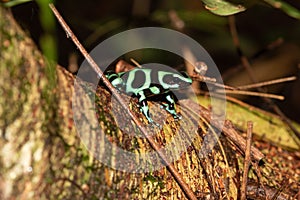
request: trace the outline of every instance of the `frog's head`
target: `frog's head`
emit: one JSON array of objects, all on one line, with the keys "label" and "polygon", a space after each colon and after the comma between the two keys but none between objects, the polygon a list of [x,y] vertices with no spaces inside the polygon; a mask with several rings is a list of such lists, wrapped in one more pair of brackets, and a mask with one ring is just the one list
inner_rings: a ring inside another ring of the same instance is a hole
[{"label": "frog's head", "polygon": [[177,73],[161,71],[159,71],[158,75],[158,79],[160,83],[161,86],[165,89],[182,89],[186,88],[191,85],[192,81],[192,80],[185,72]]},{"label": "frog's head", "polygon": [[106,72],[105,75],[107,78],[111,83],[114,87],[118,88],[122,86],[123,85],[123,81],[119,76],[118,74],[113,71],[110,70]]}]

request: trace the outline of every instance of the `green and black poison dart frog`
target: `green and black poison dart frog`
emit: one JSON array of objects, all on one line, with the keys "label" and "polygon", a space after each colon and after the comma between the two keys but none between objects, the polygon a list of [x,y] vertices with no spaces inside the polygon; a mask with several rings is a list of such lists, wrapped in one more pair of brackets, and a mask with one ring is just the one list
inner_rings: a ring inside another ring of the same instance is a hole
[{"label": "green and black poison dart frog", "polygon": [[174,96],[172,90],[179,90],[188,88],[192,84],[192,79],[184,72],[178,73],[165,71],[161,69],[149,68],[136,68],[129,71],[117,73],[113,71],[109,71],[105,73],[105,75],[114,87],[125,94],[133,96],[138,98],[140,110],[147,119],[149,123],[154,124],[153,119],[151,118],[148,105],[147,100],[151,99],[155,99],[163,102],[162,107],[166,110],[172,115],[174,119],[181,119],[181,116],[176,112],[175,107],[175,101]]}]

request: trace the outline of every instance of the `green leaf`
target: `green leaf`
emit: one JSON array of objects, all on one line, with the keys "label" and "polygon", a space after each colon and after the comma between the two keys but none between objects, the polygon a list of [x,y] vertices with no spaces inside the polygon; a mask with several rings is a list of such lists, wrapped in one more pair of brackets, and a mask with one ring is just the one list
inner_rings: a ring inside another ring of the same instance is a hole
[{"label": "green leaf", "polygon": [[222,16],[226,16],[235,14],[246,10],[246,8],[244,4],[245,1],[237,1],[219,0],[201,0],[204,2],[206,9],[215,14]]},{"label": "green leaf", "polygon": [[287,3],[283,1],[279,0],[263,0],[267,3],[275,8],[282,10],[284,12],[291,17],[298,19],[300,19],[300,11]]}]

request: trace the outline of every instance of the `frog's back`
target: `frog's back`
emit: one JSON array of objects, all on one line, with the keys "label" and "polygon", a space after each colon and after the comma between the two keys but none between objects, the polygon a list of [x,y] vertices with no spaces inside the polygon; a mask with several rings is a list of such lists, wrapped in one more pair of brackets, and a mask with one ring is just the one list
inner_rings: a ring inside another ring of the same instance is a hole
[{"label": "frog's back", "polygon": [[120,76],[122,79],[124,84],[124,88],[123,89],[125,93],[130,94],[134,94],[136,95],[139,91],[147,89],[151,87],[152,79],[151,75],[152,69],[144,68],[136,68],[134,69],[120,75],[122,76]]}]

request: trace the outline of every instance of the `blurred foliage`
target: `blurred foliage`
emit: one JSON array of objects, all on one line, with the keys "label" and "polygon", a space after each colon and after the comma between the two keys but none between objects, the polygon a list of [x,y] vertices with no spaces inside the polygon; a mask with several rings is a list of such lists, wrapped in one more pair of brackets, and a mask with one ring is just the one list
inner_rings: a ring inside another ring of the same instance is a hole
[{"label": "blurred foliage", "polygon": [[[57,47],[55,33],[56,28],[55,19],[49,8],[49,4],[55,2],[52,0],[38,0],[34,1],[38,4],[39,10],[39,16],[41,25],[45,33],[41,34],[39,44],[43,52],[43,53],[47,59],[53,61],[57,61]],[[6,7],[13,7],[18,5],[23,6],[21,5],[32,1],[33,0],[2,0],[3,5]]]},{"label": "blurred foliage", "polygon": [[49,60],[53,60],[56,61],[57,59],[57,53],[56,49],[57,49],[55,34],[56,25],[55,23],[55,19],[53,15],[49,9],[49,4],[54,2],[52,1],[54,0],[36,0],[36,1],[39,6],[40,11],[39,14],[41,24],[44,30],[44,34],[41,36],[40,41],[40,45],[42,50],[44,54]]},{"label": "blurred foliage", "polygon": [[[226,16],[235,14],[246,10],[246,9],[259,2],[260,1],[254,0],[249,0],[245,1],[241,0],[201,0],[205,3],[205,8],[215,14],[222,16]],[[299,19],[300,19],[300,11],[286,2],[285,1],[277,0],[264,0],[264,2],[272,6],[277,9],[279,9],[286,13],[288,15],[294,18]]]},{"label": "blurred foliage", "polygon": [[[169,10],[173,10],[177,12],[179,17],[185,22],[185,31],[190,29],[199,31],[203,34],[212,34],[224,38],[218,41],[214,38],[208,41],[208,45],[214,47],[216,42],[219,48],[223,49],[231,43],[228,33],[224,31],[227,24],[226,18],[220,17],[236,14],[248,10],[257,9],[258,7],[253,8],[254,5],[270,5],[274,8],[281,10],[289,16],[300,20],[300,13],[298,9],[286,1],[278,0],[264,0],[264,2],[253,0],[244,1],[240,0],[202,0],[203,6],[201,2],[183,1],[170,2],[146,1],[142,4],[138,4],[134,0],[126,2],[115,0],[109,4],[103,1],[88,0],[84,3],[77,3],[67,0],[57,1],[57,6],[62,8],[62,12],[68,17],[67,21],[74,25],[74,30],[79,29],[79,35],[83,33],[85,38],[83,41],[87,48],[93,47],[100,40],[107,35],[125,30],[131,27],[142,26],[165,26],[173,28],[170,21]],[[56,29],[57,29],[54,17],[48,6],[54,0],[38,0],[34,2],[38,5],[38,10],[39,20],[43,31],[38,38],[39,44],[45,56],[51,60],[55,61],[62,56],[60,55],[61,47],[57,46]],[[11,7],[31,1],[32,0],[2,0],[5,6]],[[246,42],[250,49],[253,44]],[[209,12],[217,14],[212,16]],[[266,12],[272,12],[267,9]]]},{"label": "blurred foliage", "polygon": [[11,7],[21,4],[32,1],[33,0],[11,0],[5,1],[7,0],[2,0],[4,6],[7,7]]},{"label": "blurred foliage", "polygon": [[[189,10],[178,10],[176,11],[179,17],[184,21],[186,29],[187,28],[192,28],[200,30],[208,33],[215,34],[217,33],[224,32],[223,28],[227,25],[227,21],[226,18],[216,16],[211,14],[207,11],[197,12]],[[162,24],[167,24],[171,21],[168,15],[168,11],[158,10],[154,12],[153,11],[151,18],[155,21],[159,22]],[[211,23],[206,23],[209,21]]]},{"label": "blurred foliage", "polygon": [[300,13],[299,9],[296,8],[292,6],[284,1],[278,0],[264,0],[265,2],[269,4],[275,8],[279,9],[286,13],[288,15],[297,19],[300,19]]},{"label": "blurred foliage", "polygon": [[[253,54],[265,45],[279,37],[285,37],[285,34],[293,34],[285,31],[285,27],[279,27],[281,22],[287,25],[286,18],[282,13],[280,20],[276,11],[266,5],[268,4],[284,12],[289,16],[299,19],[299,10],[285,1],[271,0],[264,0],[264,2],[253,0],[246,1],[236,0],[210,0],[196,1],[145,1],[142,5],[135,0],[127,1],[114,0],[110,3],[103,1],[88,0],[83,3],[69,0],[60,0],[56,5],[67,21],[88,50],[89,50],[109,36],[130,28],[145,26],[161,26],[175,29],[171,22],[169,11],[174,10],[185,25],[183,31],[198,41],[213,54],[227,57],[234,54],[235,50],[227,26],[227,19],[221,16],[243,12],[237,17],[242,19],[241,26],[249,26],[245,34],[240,34],[242,44],[248,48],[244,48],[245,53]],[[59,63],[65,66],[68,64],[68,58],[71,52],[74,51],[73,45],[67,41],[64,33],[55,23],[54,16],[47,5],[53,0],[39,0],[30,3],[39,5],[37,9],[42,33],[38,36],[34,35],[45,55],[52,60],[58,60]],[[258,36],[267,37],[267,40],[258,37],[248,36],[252,32],[264,30],[269,29]],[[24,0],[7,1],[6,4],[14,5],[18,2],[23,2]],[[272,22],[268,24],[268,20],[276,21],[277,25],[272,27]],[[233,65],[226,58],[223,65]],[[36,29],[38,25],[30,24],[30,29]],[[62,37],[58,39],[59,44],[57,47],[56,36]],[[26,12],[36,12],[34,7],[32,10]],[[28,23],[32,23],[32,19],[28,19]],[[20,6],[19,10],[27,8]],[[252,26],[252,30],[248,31],[250,26]],[[290,23],[295,23],[291,19]]]}]

